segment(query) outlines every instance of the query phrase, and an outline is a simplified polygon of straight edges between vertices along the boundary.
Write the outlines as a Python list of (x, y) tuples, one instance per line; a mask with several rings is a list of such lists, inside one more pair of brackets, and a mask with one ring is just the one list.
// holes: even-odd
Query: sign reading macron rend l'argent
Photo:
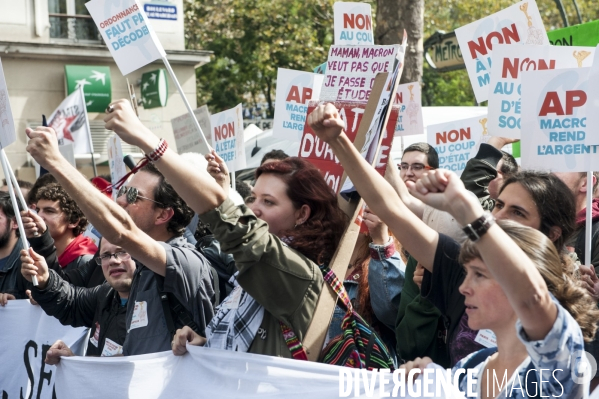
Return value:
[(122, 0), (117, 3), (106, 0), (91, 0), (85, 4), (89, 12), (97, 26), (113, 57), (122, 74), (125, 75), (150, 63), (155, 60), (166, 56), (165, 52), (150, 24), (146, 20), (146, 16), (136, 0)]

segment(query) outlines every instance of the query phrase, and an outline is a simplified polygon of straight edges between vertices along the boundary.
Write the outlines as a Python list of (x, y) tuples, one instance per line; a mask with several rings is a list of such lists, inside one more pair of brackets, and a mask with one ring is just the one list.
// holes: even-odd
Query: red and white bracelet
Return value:
[(150, 153), (146, 155), (150, 162), (155, 162), (159, 160), (164, 154), (168, 148), (168, 144), (165, 140), (161, 138), (159, 142), (157, 147)]

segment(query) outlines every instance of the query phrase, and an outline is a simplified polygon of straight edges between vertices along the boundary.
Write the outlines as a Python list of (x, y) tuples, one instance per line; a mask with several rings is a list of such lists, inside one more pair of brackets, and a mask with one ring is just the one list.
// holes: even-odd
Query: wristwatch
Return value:
[(486, 211), (481, 217), (477, 219), (473, 222), (465, 226), (463, 229), (464, 232), (470, 240), (474, 242), (480, 239), (496, 221), (496, 220), (492, 214)]

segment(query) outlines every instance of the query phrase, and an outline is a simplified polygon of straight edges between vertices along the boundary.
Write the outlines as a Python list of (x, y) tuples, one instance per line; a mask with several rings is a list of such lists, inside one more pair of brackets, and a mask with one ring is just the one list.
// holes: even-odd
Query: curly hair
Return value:
[[(576, 320), (580, 327), (586, 342), (591, 342), (595, 335), (597, 328), (596, 320), (599, 319), (599, 310), (595, 302), (585, 289), (577, 283), (578, 278), (575, 273), (573, 267), (564, 268), (561, 257), (552, 242), (543, 234), (539, 231), (510, 220), (500, 220), (498, 224), (524, 252), (535, 265), (546, 283), (549, 290), (559, 302), (572, 316)], [(472, 241), (466, 240), (461, 249), (459, 261), (463, 264), (475, 259), (481, 259), (480, 253)]]
[(154, 190), (154, 200), (161, 204), (154, 204), (154, 205), (161, 208), (172, 208), (174, 212), (173, 217), (168, 221), (167, 230), (175, 235), (180, 236), (184, 233), (186, 228), (194, 217), (194, 212), (177, 193), (171, 185), (166, 180), (162, 173), (151, 163), (149, 163), (139, 170), (160, 177), (159, 183)]
[(36, 202), (41, 200), (58, 201), (60, 210), (66, 215), (67, 222), (70, 224), (76, 224), (76, 226), (73, 230), (73, 234), (76, 236), (80, 235), (84, 230), (89, 222), (77, 204), (62, 187), (57, 183), (52, 183), (41, 187), (37, 193), (36, 198)]
[(348, 218), (339, 207), (336, 196), (332, 189), (328, 186), (319, 170), (309, 162), (303, 159), (295, 157), (290, 157), (280, 161), (267, 163), (259, 167), (256, 171), (256, 180), (263, 174), (274, 174), (287, 184), (287, 194), (296, 209), (306, 205), (310, 208), (310, 216), (305, 222), (293, 229), (282, 232), (279, 236), (287, 238), (288, 245), (302, 253), (317, 264), (329, 264), (338, 246), (347, 223)]

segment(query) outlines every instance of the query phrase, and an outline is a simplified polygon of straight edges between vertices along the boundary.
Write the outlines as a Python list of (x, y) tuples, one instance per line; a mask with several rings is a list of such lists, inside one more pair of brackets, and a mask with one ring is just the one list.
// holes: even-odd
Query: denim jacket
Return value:
[(389, 328), (394, 329), (399, 307), (400, 299), (405, 280), (405, 275), (406, 265), (402, 260), (398, 252), (394, 251), (390, 257), (380, 256), (380, 259), (371, 258), (369, 265), (368, 282), (370, 288), (371, 302), (376, 317)]

